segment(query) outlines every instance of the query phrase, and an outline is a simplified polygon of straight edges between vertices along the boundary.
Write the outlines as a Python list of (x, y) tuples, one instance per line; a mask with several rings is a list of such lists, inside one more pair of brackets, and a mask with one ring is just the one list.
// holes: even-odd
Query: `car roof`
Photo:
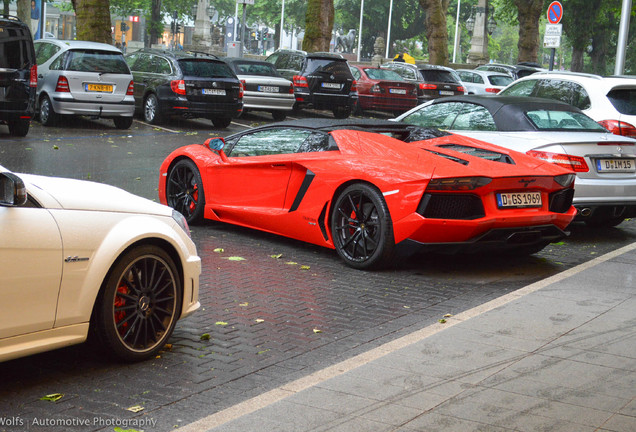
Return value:
[(196, 51), (171, 51), (159, 49), (149, 48), (145, 48), (138, 51), (133, 52), (136, 53), (146, 53), (157, 54), (173, 58), (177, 60), (183, 59), (198, 58), (204, 58), (212, 60), (219, 60), (219, 58), (215, 55), (204, 52)]
[(534, 97), (514, 96), (484, 95), (466, 95), (462, 96), (453, 96), (436, 99), (430, 103), (433, 105), (446, 102), (453, 102), (472, 103), (483, 106), (491, 113), (499, 131), (509, 131), (532, 130), (536, 129), (526, 117), (525, 112), (537, 110), (552, 110), (582, 113), (579, 109), (561, 101)]
[(387, 120), (371, 119), (363, 119), (351, 118), (339, 120), (324, 118), (305, 118), (299, 119), (273, 123), (235, 134), (237, 136), (252, 132), (259, 130), (283, 127), (308, 129), (327, 133), (336, 130), (357, 130), (378, 133), (387, 133), (397, 138), (407, 142), (416, 141), (434, 138), (451, 134), (444, 132), (434, 128), (424, 128), (400, 122), (396, 122)]
[(3, 27), (13, 26), (16, 27), (25, 27), (30, 30), (29, 26), (24, 22), (17, 17), (18, 16), (10, 15), (0, 14), (0, 23), (1, 23)]
[(523, 78), (524, 80), (533, 79), (550, 78), (572, 80), (580, 83), (585, 82), (590, 82), (602, 85), (614, 86), (621, 85), (636, 85), (636, 76), (629, 76), (625, 75), (619, 76), (603, 76), (581, 72), (559, 71), (546, 71), (542, 72), (538, 72), (532, 75)]
[(108, 44), (90, 41), (74, 40), (64, 40), (47, 38), (35, 41), (35, 43), (51, 43), (57, 45), (66, 49), (95, 49), (105, 51), (109, 51), (121, 53), (121, 50), (113, 46)]
[(506, 77), (510, 78), (510, 75), (501, 72), (495, 71), (486, 70), (466, 69), (456, 69), (457, 72), (470, 72), (485, 76), (499, 76)]

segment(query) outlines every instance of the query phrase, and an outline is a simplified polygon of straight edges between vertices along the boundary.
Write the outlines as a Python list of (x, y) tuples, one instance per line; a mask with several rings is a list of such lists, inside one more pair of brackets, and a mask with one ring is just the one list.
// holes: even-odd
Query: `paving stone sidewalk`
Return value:
[(636, 244), (632, 244), (464, 313), (395, 341), (180, 428), (178, 432), (313, 431), (398, 431), (402, 432), (535, 431), (568, 432), (605, 431), (636, 432)]

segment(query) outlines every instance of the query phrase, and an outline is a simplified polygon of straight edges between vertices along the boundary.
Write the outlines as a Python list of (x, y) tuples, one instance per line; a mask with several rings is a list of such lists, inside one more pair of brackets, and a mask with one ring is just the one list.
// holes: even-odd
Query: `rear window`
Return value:
[(273, 64), (265, 63), (236, 62), (235, 61), (234, 65), (238, 74), (247, 75), (270, 76), (274, 76), (279, 77), (280, 75), (277, 71)]
[(488, 78), (491, 83), (491, 84), (499, 86), (506, 86), (512, 82), (514, 80), (510, 77), (506, 76), (498, 76), (494, 75), (496, 76), (489, 76)]
[(207, 78), (213, 77), (214, 78), (232, 78), (235, 76), (228, 65), (222, 62), (214, 61), (206, 59), (183, 59), (178, 62), (184, 76)]
[(306, 70), (307, 73), (317, 73), (332, 74), (339, 78), (351, 78), (352, 76), (347, 63), (343, 60), (339, 60), (316, 58), (308, 58)]
[(636, 89), (614, 89), (608, 93), (607, 97), (619, 113), (626, 115), (636, 115)]
[(30, 36), (24, 29), (16, 28), (0, 28), (0, 68), (13, 69), (22, 69), (34, 63), (33, 52), (31, 48), (31, 41)]
[(540, 110), (526, 112), (527, 116), (534, 125), (540, 130), (575, 131), (605, 131), (605, 129), (595, 121), (584, 114), (575, 112), (564, 111)]
[(457, 79), (454, 76), (451, 72), (442, 70), (419, 70), (423, 76), (425, 81), (433, 82), (454, 83), (458, 83)]
[(385, 80), (404, 81), (404, 79), (397, 73), (391, 70), (386, 69), (372, 68), (368, 68), (364, 70), (368, 77), (372, 79)]
[(65, 69), (70, 71), (89, 72), (124, 74), (130, 74), (129, 68), (124, 59), (122, 54), (117, 52), (94, 50), (83, 49), (81, 50), (70, 50), (66, 55), (65, 61), (67, 66)]

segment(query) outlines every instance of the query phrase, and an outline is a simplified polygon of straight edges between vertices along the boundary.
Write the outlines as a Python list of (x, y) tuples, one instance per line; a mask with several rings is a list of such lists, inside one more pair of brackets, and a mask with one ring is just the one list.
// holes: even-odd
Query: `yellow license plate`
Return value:
[(113, 90), (113, 86), (111, 85), (99, 84), (85, 84), (85, 89), (86, 91), (95, 92), (112, 92)]

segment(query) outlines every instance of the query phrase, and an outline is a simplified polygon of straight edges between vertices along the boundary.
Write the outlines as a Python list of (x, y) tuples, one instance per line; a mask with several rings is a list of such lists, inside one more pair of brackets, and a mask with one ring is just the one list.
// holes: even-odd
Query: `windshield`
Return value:
[(208, 59), (183, 59), (178, 62), (184, 76), (206, 78), (230, 78), (234, 77), (234, 73), (231, 70), (228, 65), (222, 62)]
[(540, 130), (575, 131), (594, 131), (601, 132), (607, 130), (585, 114), (574, 112), (550, 110), (538, 110), (525, 112), (530, 121)]
[(351, 73), (348, 67), (347, 62), (343, 60), (339, 60), (316, 58), (308, 58), (308, 62), (306, 72), (311, 73), (316, 73), (333, 74), (337, 77), (351, 77)]

